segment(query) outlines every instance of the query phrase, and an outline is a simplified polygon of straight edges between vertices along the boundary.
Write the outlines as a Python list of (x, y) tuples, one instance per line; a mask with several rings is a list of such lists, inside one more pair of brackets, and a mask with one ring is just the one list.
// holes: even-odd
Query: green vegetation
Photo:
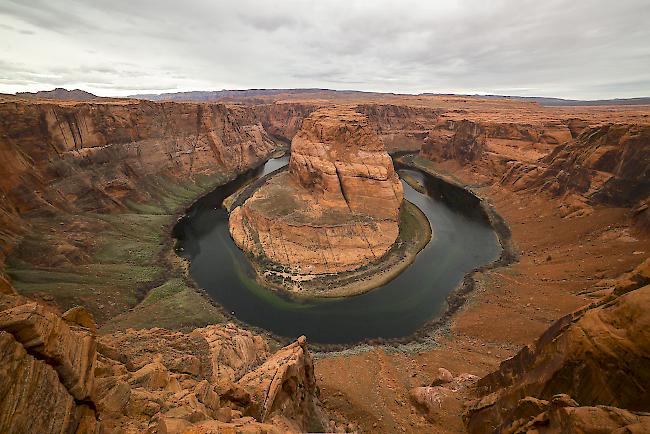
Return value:
[(172, 278), (161, 285), (150, 290), (147, 294), (145, 298), (141, 303), (141, 306), (148, 306), (154, 304), (159, 301), (166, 298), (170, 297), (187, 289), (185, 282), (180, 278)]
[(400, 171), (400, 177), (410, 186), (415, 190), (422, 194), (426, 194), (427, 192), (426, 187), (417, 179), (409, 173), (404, 171)]
[(162, 177), (147, 181), (140, 191), (150, 198), (145, 202), (126, 201), (129, 211), (113, 214), (87, 212), (76, 214), (59, 213), (53, 216), (29, 215), (24, 216), (31, 229), (9, 256), (7, 270), (17, 290), (23, 294), (55, 303), (64, 310), (79, 304), (88, 307), (104, 330), (131, 327), (165, 327), (173, 329), (191, 328), (224, 321), (224, 317), (208, 300), (186, 284), (181, 267), (171, 267), (164, 255), (171, 250), (166, 233), (175, 221), (177, 213), (198, 197), (227, 180), (224, 175), (202, 176), (180, 182)]
[(406, 242), (408, 252), (416, 254), (426, 246), (433, 236), (428, 220), (417, 206), (408, 201), (404, 201), (402, 209), (400, 211), (400, 231), (399, 240)]
[(147, 298), (132, 310), (119, 315), (112, 319), (102, 326), (101, 332), (108, 333), (129, 328), (147, 328), (160, 327), (175, 330), (188, 331), (211, 324), (226, 322), (226, 318), (218, 308), (213, 305), (203, 296), (193, 289), (186, 286), (182, 279), (173, 279), (157, 288), (167, 287), (160, 292), (157, 291), (153, 299)]

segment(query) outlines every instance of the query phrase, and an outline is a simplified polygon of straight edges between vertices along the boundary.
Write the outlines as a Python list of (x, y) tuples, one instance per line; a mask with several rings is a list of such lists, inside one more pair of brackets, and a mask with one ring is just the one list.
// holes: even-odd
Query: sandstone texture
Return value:
[(271, 355), (266, 344), (260, 337), (229, 324), (224, 326), (210, 326), (185, 334), (162, 329), (134, 330), (102, 336), (99, 343), (97, 378), (97, 406), (107, 430), (133, 432), (205, 433), (212, 432), (297, 432), (312, 430), (323, 430), (323, 421), (317, 406), (318, 401), (311, 357), (307, 351), (305, 337)]
[[(544, 107), (530, 102), (462, 96), (414, 96), (317, 91), (256, 96), (236, 105), (193, 103), (159, 103), (130, 100), (56, 101), (0, 95), (0, 258), (10, 258), (8, 272), (0, 272), (0, 432), (285, 432), (289, 431), (458, 432), (648, 432), (647, 365), (647, 299), (650, 214), (647, 180), (649, 109), (645, 107)], [(151, 207), (134, 220), (134, 205), (160, 205), (164, 194), (187, 181), (211, 176), (212, 186), (258, 163), (276, 149), (276, 139), (287, 142), (299, 135), (305, 119), (322, 107), (335, 107), (362, 113), (389, 150), (422, 149), (421, 160), (433, 170), (454, 177), (486, 198), (507, 221), (520, 252), (518, 263), (472, 274), (477, 288), (470, 303), (455, 316), (444, 336), (425, 336), (437, 345), (409, 347), (409, 353), (373, 347), (364, 352), (319, 358), (313, 366), (302, 338), (274, 354), (261, 337), (233, 325), (192, 326), (179, 333), (180, 323), (170, 321), (167, 329), (121, 322), (116, 332), (98, 329), (85, 309), (67, 307), (82, 304), (103, 322), (123, 312), (140, 320), (185, 317), (206, 302), (198, 293), (177, 292), (180, 301), (159, 309), (138, 299), (157, 284), (130, 283), (114, 276), (147, 269), (131, 259), (143, 254), (137, 243), (124, 243), (119, 234), (139, 234), (146, 228)], [(299, 178), (289, 175), (285, 182), (314, 204), (324, 199), (344, 209), (342, 196), (304, 187)], [(158, 235), (173, 218), (173, 206), (148, 223)], [(188, 202), (212, 188), (206, 183), (185, 198)], [(106, 232), (107, 215), (125, 224)], [(459, 384), (452, 372), (477, 375)], [(72, 302), (60, 302), (66, 291), (81, 295)], [(303, 163), (303, 179), (313, 179), (308, 163)], [(331, 419), (351, 420), (351, 424), (323, 420), (321, 411)], [(81, 293), (82, 273), (92, 276)], [(464, 425), (461, 417), (465, 400), (469, 406)], [(303, 152), (307, 162), (321, 160)], [(103, 273), (121, 262), (113, 275)], [(103, 216), (87, 221), (87, 212)]]
[(133, 330), (97, 337), (92, 317), (80, 307), (65, 313), (62, 317), (48, 308), (20, 296), (2, 294), (0, 298), (0, 357), (2, 361), (0, 372), (0, 431), (4, 433), (65, 432), (90, 433), (114, 432), (139, 433), (284, 432), (324, 431), (331, 428), (319, 410), (313, 362), (304, 337), (272, 354), (261, 337), (230, 324), (199, 329), (187, 334), (160, 329)]
[(424, 158), (448, 160), (451, 159), (461, 162), (468, 162), (477, 160), (485, 153), (486, 149), (487, 133), (484, 127), (478, 123), (466, 120), (460, 121), (448, 121), (440, 127), (430, 131), (423, 147), (420, 153)]
[(577, 137), (557, 147), (548, 155), (533, 164), (512, 163), (502, 179), (502, 183), (511, 185), (516, 189), (532, 189), (545, 192), (557, 197), (563, 197), (567, 203), (582, 202), (589, 205), (600, 204), (631, 207), (648, 198), (650, 189), (650, 127), (638, 125), (620, 124), (606, 124), (600, 126), (587, 128)]
[[(648, 414), (633, 414), (650, 410), (650, 395), (646, 386), (650, 381), (647, 363), (650, 352), (650, 319), (647, 314), (650, 303), (650, 291), (648, 271), (650, 264), (649, 259), (633, 272), (610, 283), (612, 290), (600, 300), (558, 320), (531, 346), (524, 347), (517, 355), (501, 364), (498, 370), (477, 382), (477, 389), (482, 396), (472, 403), (465, 417), (468, 430), (473, 433), (504, 432), (527, 432), (522, 426), (532, 429), (538, 425), (544, 427), (540, 432), (559, 432), (570, 427), (576, 430), (578, 426), (610, 426), (617, 429), (629, 425), (648, 426)], [(565, 398), (559, 399), (557, 394), (564, 394)]]
[(73, 102), (35, 102), (16, 100), (0, 102), (0, 192), (3, 198), (0, 208), (0, 262), (11, 241), (25, 228), (18, 215), (33, 211), (53, 213), (58, 211), (73, 212), (93, 211), (111, 212), (128, 210), (131, 204), (156, 199), (163, 178), (172, 182), (194, 177), (219, 174), (223, 177), (249, 169), (272, 153), (277, 146), (249, 110), (217, 104), (175, 103), (157, 103), (125, 100), (101, 103)]
[(91, 330), (75, 324), (67, 324), (61, 317), (42, 306), (16, 295), (0, 295), (0, 376), (0, 431), (8, 433), (59, 432), (73, 432), (86, 433), (99, 432), (96, 412), (92, 403), (94, 396), (94, 378), (96, 363), (96, 337)]
[(437, 162), (454, 161), (462, 165), (473, 165), (481, 167), (493, 177), (503, 172), (514, 162), (531, 162), (543, 157), (557, 145), (571, 139), (574, 130), (579, 130), (579, 126), (570, 127), (570, 121), (536, 124), (492, 121), (487, 119), (456, 118), (446, 119), (441, 117), (429, 128), (420, 150), (420, 156)]
[(238, 246), (258, 259), (280, 265), (292, 274), (313, 275), (351, 271), (380, 258), (389, 250), (399, 234), (399, 214), (403, 196), (402, 186), (381, 141), (369, 126), (366, 117), (351, 110), (320, 109), (303, 120), (301, 130), (293, 137), (289, 170), (274, 177), (255, 193), (240, 207), (233, 210), (230, 217), (230, 232)]
[(255, 105), (250, 108), (253, 112), (255, 117), (261, 124), (269, 135), (290, 144), (292, 139), (301, 128), (303, 119), (311, 113), (319, 108), (319, 105), (312, 102), (298, 103), (285, 103), (280, 101), (270, 104), (265, 104)]
[(388, 151), (418, 151), (422, 146), (423, 140), (428, 136), (431, 125), (435, 125), (442, 112), (441, 109), (393, 104), (360, 104), (354, 109), (368, 117), (370, 124), (374, 127)]

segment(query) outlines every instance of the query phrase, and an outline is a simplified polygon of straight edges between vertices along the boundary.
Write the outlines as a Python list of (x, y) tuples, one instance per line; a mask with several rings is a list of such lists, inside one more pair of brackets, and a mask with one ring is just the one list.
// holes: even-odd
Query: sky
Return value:
[(122, 96), (131, 94), (207, 90), (261, 88), (322, 88), (404, 93), (448, 93), (541, 96), (587, 99), (650, 96), (650, 0), (449, 0), (445, 1), (321, 0), (173, 0), (0, 0), (0, 93), (47, 90), (57, 87), (80, 88), (102, 96)]

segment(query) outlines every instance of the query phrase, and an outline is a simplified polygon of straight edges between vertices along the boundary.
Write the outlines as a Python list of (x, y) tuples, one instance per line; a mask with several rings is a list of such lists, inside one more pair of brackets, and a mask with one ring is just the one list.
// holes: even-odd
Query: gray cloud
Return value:
[(317, 87), (402, 92), (468, 92), (555, 96), (585, 99), (650, 95), (650, 82), (646, 71), (650, 70), (650, 3), (644, 0), (594, 1), (549, 0), (544, 2), (528, 0), (405, 1), (335, 0), (317, 2), (294, 0), (267, 2), (248, 0), (231, 1), (97, 0), (90, 2), (79, 0), (3, 0), (0, 4), (0, 74), (0, 92), (33, 90), (55, 86), (81, 87), (102, 95), (122, 95), (138, 91), (151, 91), (267, 87)]

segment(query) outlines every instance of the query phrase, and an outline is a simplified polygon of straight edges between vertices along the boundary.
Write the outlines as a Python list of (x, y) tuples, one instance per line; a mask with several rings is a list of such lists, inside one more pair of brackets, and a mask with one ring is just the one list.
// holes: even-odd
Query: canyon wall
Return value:
[(513, 191), (524, 191), (544, 193), (559, 200), (560, 214), (565, 217), (589, 214), (594, 206), (601, 205), (632, 208), (637, 227), (646, 229), (649, 218), (646, 205), (650, 197), (650, 127), (642, 124), (617, 124), (597, 122), (592, 126), (578, 118), (547, 124), (542, 127), (522, 124), (479, 122), (464, 119), (444, 121), (429, 131), (419, 155), (444, 166), (443, 170), (469, 169), (487, 183), (499, 185)]
[(398, 221), (403, 195), (402, 186), (381, 141), (369, 125), (366, 117), (349, 109), (320, 109), (303, 120), (301, 129), (293, 138), (289, 170), (271, 179), (240, 207), (233, 210), (230, 219), (230, 230), (234, 240), (243, 250), (258, 258), (286, 267), (290, 273), (309, 275), (350, 271), (381, 257), (395, 241), (399, 233)]
[[(347, 270), (381, 255), (395, 241), (401, 186), (373, 131), (392, 149), (416, 148), (424, 141), (422, 155), (458, 171), (473, 167), (496, 187), (509, 193), (540, 192), (570, 208), (623, 206), (632, 207), (636, 225), (650, 229), (647, 125), (607, 124), (569, 113), (531, 123), (529, 119), (509, 121), (510, 113), (492, 118), (457, 107), (417, 107), (395, 104), (348, 104), (369, 118), (348, 112), (320, 114), (314, 110), (325, 102), (280, 103), (251, 106), (123, 101), (85, 103), (11, 100), (0, 102), (0, 261), (32, 217), (63, 213), (118, 212), (139, 203), (159, 203), (160, 193), (190, 179), (213, 177), (214, 184), (256, 164), (277, 148), (273, 138), (296, 139), (289, 173), (266, 185), (251, 202), (234, 213), (241, 227), (230, 228), (240, 243), (295, 272), (317, 273)], [(37, 295), (29, 299), (17, 296), (8, 280), (0, 274), (0, 397), (0, 431), (33, 432), (96, 432), (111, 430), (174, 432), (270, 432), (334, 430), (320, 415), (312, 360), (302, 338), (273, 354), (262, 338), (233, 325), (202, 326), (188, 333), (142, 327), (98, 336), (92, 316), (79, 307), (59, 315)], [(647, 409), (648, 301), (648, 262), (620, 280), (599, 283), (605, 298), (558, 321), (541, 338), (478, 383), (479, 396), (465, 417), (470, 432), (582, 429), (649, 431)], [(63, 222), (45, 219), (33, 238), (44, 239), (55, 232), (69, 238), (70, 244), (56, 246), (66, 249), (84, 235), (88, 239), (73, 253), (83, 259), (94, 247), (98, 228), (76, 218)], [(94, 310), (116, 315), (110, 302), (127, 298), (123, 281), (95, 272), (104, 266), (85, 271), (93, 275), (88, 292), (75, 303), (89, 306), (102, 301)], [(79, 290), (82, 267), (64, 269), (65, 286), (54, 286), (49, 275), (43, 275), (53, 294)], [(189, 311), (180, 311), (174, 303), (165, 311), (132, 311), (133, 316), (179, 315), (200, 310), (198, 297), (183, 300)], [(132, 243), (119, 250), (106, 250), (113, 256), (142, 254)], [(141, 232), (145, 228), (129, 221), (116, 232)], [(110, 276), (122, 276), (133, 267), (129, 262)], [(155, 235), (161, 232), (163, 219), (151, 222)], [(632, 116), (607, 110), (604, 117)], [(361, 400), (358, 383), (354, 385), (354, 399)], [(53, 256), (37, 244), (40, 256)], [(410, 369), (401, 358), (398, 371)], [(373, 376), (371, 391), (375, 395), (378, 383)], [(510, 287), (514, 283), (501, 279), (497, 284)], [(187, 201), (202, 193), (195, 189)], [(57, 263), (48, 272), (61, 271)]]
[(270, 135), (287, 143), (290, 143), (294, 136), (299, 130), (302, 124), (302, 120), (312, 112), (318, 109), (320, 105), (313, 103), (289, 103), (278, 102), (271, 104), (254, 105), (250, 108), (253, 112), (255, 116)]
[(421, 156), (428, 159), (441, 161), (446, 160), (455, 160), (461, 163), (466, 163), (475, 161), (482, 157), (486, 151), (487, 132), (484, 126), (478, 123), (467, 120), (456, 121), (450, 120), (445, 123), (429, 131), (420, 152)]
[(473, 120), (460, 117), (451, 119), (441, 119), (427, 131), (420, 153), (422, 157), (435, 161), (455, 161), (463, 165), (471, 164), (481, 166), (486, 174), (498, 177), (505, 168), (505, 164), (511, 161), (534, 161), (546, 155), (558, 145), (572, 138), (572, 131), (567, 123), (559, 121), (536, 124), (508, 122), (498, 122), (486, 120)]
[(47, 212), (62, 210), (70, 212), (87, 211), (107, 212), (128, 208), (130, 202), (142, 202), (155, 199), (156, 189), (165, 187), (155, 184), (159, 177), (186, 180), (196, 176), (220, 174), (224, 176), (246, 170), (266, 158), (277, 146), (258, 121), (251, 109), (214, 104), (178, 103), (156, 103), (140, 101), (128, 101), (101, 103), (56, 103), (18, 101), (0, 102), (0, 193), (3, 199), (0, 206), (1, 238), (0, 242), (1, 260), (10, 242), (20, 230), (19, 214), (32, 211)]
[(444, 110), (433, 108), (391, 104), (362, 104), (355, 107), (356, 111), (366, 115), (370, 123), (379, 135), (388, 151), (403, 151), (407, 150), (418, 151), (432, 126), (436, 124), (438, 118)]
[(649, 197), (650, 192), (650, 127), (641, 125), (615, 124), (607, 124), (588, 128), (575, 138), (558, 146), (549, 154), (534, 164), (518, 164), (514, 161), (507, 173), (502, 178), (501, 183), (512, 186), (516, 189), (531, 189), (547, 192), (556, 197), (574, 195), (582, 196), (588, 203), (630, 207)]

